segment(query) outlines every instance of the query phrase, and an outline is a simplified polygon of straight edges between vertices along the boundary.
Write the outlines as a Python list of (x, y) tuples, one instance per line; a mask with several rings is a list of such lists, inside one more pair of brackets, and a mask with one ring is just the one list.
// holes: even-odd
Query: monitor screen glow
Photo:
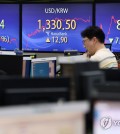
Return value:
[(12, 50), (19, 49), (19, 4), (0, 4), (0, 49), (3, 50)]
[(31, 64), (31, 77), (55, 77), (56, 71), (56, 57), (51, 57), (47, 58), (40, 58), (32, 59)]
[(96, 25), (102, 28), (105, 33), (106, 39), (105, 38), (105, 43), (111, 43), (112, 45), (111, 51), (114, 52), (120, 52), (120, 45), (119, 47), (120, 43), (120, 16), (119, 14), (120, 10), (119, 6), (120, 8), (120, 3), (97, 3), (96, 6)]
[(101, 101), (97, 100), (99, 101), (96, 101), (94, 104), (94, 113), (93, 120), (94, 118), (93, 122), (94, 120), (93, 127), (93, 134), (112, 134), (116, 133), (120, 131), (120, 114), (119, 116), (120, 110), (120, 102), (118, 101), (111, 100)]
[(26, 51), (47, 52), (63, 52), (66, 50), (76, 50), (80, 52), (85, 52), (85, 48), (83, 47), (82, 40), (80, 34), (80, 32), (86, 28), (87, 26), (92, 25), (92, 5), (91, 3), (67, 4), (63, 3), (65, 4), (23, 4), (22, 9), (22, 50)]

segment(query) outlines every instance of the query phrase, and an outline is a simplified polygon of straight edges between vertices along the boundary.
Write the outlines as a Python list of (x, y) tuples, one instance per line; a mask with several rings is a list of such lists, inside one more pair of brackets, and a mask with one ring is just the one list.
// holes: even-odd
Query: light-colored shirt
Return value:
[(94, 55), (90, 57), (90, 61), (98, 61), (100, 66), (100, 68), (118, 68), (118, 64), (115, 56), (110, 50), (106, 48), (101, 48), (103, 49), (99, 49)]

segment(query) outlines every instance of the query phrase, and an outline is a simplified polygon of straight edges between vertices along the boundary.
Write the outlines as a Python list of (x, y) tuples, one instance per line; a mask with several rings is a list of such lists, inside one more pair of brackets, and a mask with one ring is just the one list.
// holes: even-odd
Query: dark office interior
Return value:
[[(0, 134), (60, 134), (107, 134), (120, 133), (120, 55), (120, 1), (118, 0), (0, 0)], [(87, 26), (98, 26), (105, 32), (105, 48), (109, 49), (114, 55), (117, 62), (118, 68), (100, 68), (100, 63), (96, 61), (94, 62), (90, 62), (82, 57), (86, 52), (80, 32), (81, 33)]]

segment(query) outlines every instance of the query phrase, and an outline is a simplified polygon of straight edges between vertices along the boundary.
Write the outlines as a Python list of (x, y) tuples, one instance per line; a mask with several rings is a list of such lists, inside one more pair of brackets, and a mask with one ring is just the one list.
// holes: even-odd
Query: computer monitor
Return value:
[(33, 4), (22, 4), (22, 50), (24, 51), (45, 52), (60, 52), (64, 53), (65, 50), (76, 50), (79, 52), (84, 52), (86, 51), (84, 47), (83, 46), (82, 39), (80, 35), (80, 32), (86, 28), (87, 26), (92, 25), (92, 3), (69, 3), (43, 4), (35, 4), (31, 3)]
[(93, 83), (92, 86), (89, 86), (89, 90), (93, 91), (92, 92), (91, 101), (91, 111), (88, 117), (92, 119), (90, 120), (88, 125), (90, 126), (89, 124), (92, 124), (92, 128), (91, 129), (93, 134), (104, 134), (104, 133), (108, 134), (112, 134), (119, 131), (119, 119), (120, 117), (118, 113), (120, 112), (120, 85), (119, 81), (106, 81), (103, 83)]
[(38, 103), (53, 102), (62, 101), (66, 101), (70, 100), (70, 78), (30, 78), (12, 77), (0, 77), (0, 105), (14, 105), (25, 104)]
[(106, 81), (120, 81), (120, 70), (118, 69), (102, 69), (100, 70), (104, 72)]
[(0, 71), (3, 71), (7, 74), (5, 75), (15, 75), (22, 76), (22, 72), (23, 58), (22, 56), (14, 55), (0, 55)]
[(90, 98), (91, 91), (89, 89), (89, 84), (92, 83), (99, 83), (104, 81), (104, 76), (102, 71), (99, 71), (99, 66), (98, 62), (83, 62), (79, 63), (74, 63), (76, 64), (68, 63), (69, 64), (65, 63), (61, 64), (61, 75), (65, 77), (70, 77), (71, 79), (71, 86), (74, 96), (75, 99), (78, 100), (85, 100)]
[(13, 132), (16, 134), (22, 133), (37, 134), (37, 133), (52, 134), (68, 133), (75, 134), (85, 134), (85, 118), (84, 120), (85, 115), (89, 110), (89, 103), (87, 102), (64, 102), (62, 103), (48, 103), (42, 104), (26, 105), (18, 106), (0, 107), (0, 128), (2, 133), (9, 134), (13, 134)]
[(31, 75), (29, 76), (34, 77), (55, 77), (56, 75), (56, 57), (50, 57), (46, 58), (40, 58), (32, 59), (31, 62)]
[(93, 117), (93, 134), (111, 134), (118, 133), (120, 130), (119, 125), (120, 127), (120, 114), (119, 116), (120, 110), (120, 100), (117, 101), (113, 100), (97, 100), (94, 102), (94, 106), (93, 108), (94, 112)]
[(105, 79), (104, 77), (104, 73), (102, 71), (96, 70), (91, 70), (87, 71), (84, 71), (78, 74), (80, 75), (77, 75), (76, 73), (76, 82), (75, 80), (76, 84), (76, 94), (77, 100), (87, 100), (85, 99), (89, 100), (93, 97), (94, 93), (94, 88), (93, 89), (90, 87), (93, 87), (92, 85), (99, 83), (104, 83)]
[(0, 3), (0, 50), (12, 50), (19, 49), (19, 32), (20, 34), (19, 30), (20, 28), (19, 24), (20, 22), (19, 15), (19, 4), (4, 4)]
[(120, 8), (120, 3), (97, 3), (96, 6), (96, 13), (95, 17), (96, 25), (103, 29), (103, 30), (105, 33), (106, 38), (105, 39), (105, 43), (111, 43), (112, 45), (111, 51), (114, 52), (120, 52), (120, 46), (119, 48), (120, 42), (120, 35), (119, 37), (120, 32), (119, 34), (120, 29), (119, 24), (120, 26), (120, 18), (119, 14), (120, 10), (119, 6)]

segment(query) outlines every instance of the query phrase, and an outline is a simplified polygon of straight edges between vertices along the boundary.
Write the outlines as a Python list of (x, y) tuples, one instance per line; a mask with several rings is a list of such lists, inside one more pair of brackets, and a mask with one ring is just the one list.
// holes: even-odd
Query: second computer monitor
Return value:
[(51, 57), (47, 58), (40, 58), (32, 59), (31, 64), (31, 75), (29, 76), (34, 77), (55, 77), (56, 73), (56, 57)]

